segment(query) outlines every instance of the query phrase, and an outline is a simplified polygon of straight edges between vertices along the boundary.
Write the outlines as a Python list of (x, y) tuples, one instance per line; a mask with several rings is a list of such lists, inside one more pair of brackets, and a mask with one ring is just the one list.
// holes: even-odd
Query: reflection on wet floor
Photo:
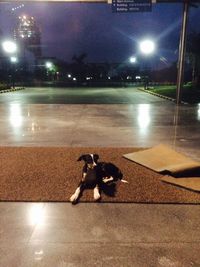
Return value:
[(1, 133), (0, 145), (19, 146), (83, 146), (123, 146), (149, 147), (160, 143), (164, 143), (179, 149), (184, 150), (185, 149), (187, 153), (191, 153), (192, 157), (199, 157), (199, 123), (200, 105), (192, 106), (185, 105), (179, 106), (169, 103), (164, 105), (152, 104), (118, 105), (25, 105), (19, 104), (1, 105), (0, 110), (1, 120), (0, 118)]

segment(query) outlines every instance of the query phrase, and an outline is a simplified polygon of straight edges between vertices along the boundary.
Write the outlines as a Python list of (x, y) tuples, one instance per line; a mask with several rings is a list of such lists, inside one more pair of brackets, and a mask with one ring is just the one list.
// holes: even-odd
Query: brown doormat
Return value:
[[(128, 180), (129, 184), (119, 182), (116, 187), (116, 192), (111, 195), (110, 192), (102, 192), (102, 202), (127, 202), (150, 203), (200, 203), (200, 194), (183, 189), (174, 187), (161, 181), (162, 175), (157, 173), (134, 162), (126, 160), (122, 155), (141, 150), (137, 148), (81, 148), (31, 147), (0, 147), (0, 201), (68, 201), (71, 195), (75, 190), (80, 179), (83, 163), (76, 161), (81, 154), (88, 153), (98, 153), (101, 160), (111, 162), (117, 165), (122, 171), (124, 175), (124, 179)], [(93, 190), (85, 190), (80, 201), (93, 201)]]
[(175, 175), (179, 173), (183, 174), (183, 173), (191, 171), (200, 168), (200, 163), (193, 160), (175, 151), (171, 148), (165, 145), (161, 144), (160, 145), (147, 149), (146, 149), (142, 151), (125, 154), (124, 157), (128, 159), (138, 163), (151, 169), (158, 172), (167, 172), (171, 174)]

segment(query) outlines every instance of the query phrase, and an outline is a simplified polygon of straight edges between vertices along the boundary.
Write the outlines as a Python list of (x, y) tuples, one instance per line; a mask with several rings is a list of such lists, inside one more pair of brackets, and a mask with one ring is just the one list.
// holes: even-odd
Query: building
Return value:
[(32, 17), (27, 15), (23, 15), (18, 18), (18, 21), (15, 29), (14, 30), (14, 38), (23, 48), (23, 54), (27, 50), (33, 53), (34, 56), (37, 61), (38, 56), (39, 57), (41, 57), (41, 32), (35, 21), (34, 17)]

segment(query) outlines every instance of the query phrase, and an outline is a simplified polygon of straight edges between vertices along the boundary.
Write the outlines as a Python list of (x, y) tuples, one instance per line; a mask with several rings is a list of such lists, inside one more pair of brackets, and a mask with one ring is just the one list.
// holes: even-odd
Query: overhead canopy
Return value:
[[(23, 0), (24, 3), (31, 2), (29, 3), (44, 2), (84, 2), (88, 3), (92, 2), (97, 3), (110, 3), (113, 1), (111, 0)], [(200, 3), (200, 0), (152, 0), (152, 3), (181, 3), (188, 2), (192, 4), (193, 3)], [(16, 2), (20, 2), (17, 0), (0, 0), (0, 3), (5, 3)]]

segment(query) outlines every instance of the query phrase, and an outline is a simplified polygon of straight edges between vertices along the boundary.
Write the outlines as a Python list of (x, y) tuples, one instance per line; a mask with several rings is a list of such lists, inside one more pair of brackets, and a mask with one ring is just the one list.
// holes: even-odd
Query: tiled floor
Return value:
[(1, 255), (0, 262), (0, 266), (4, 267), (11, 266), (48, 266), (52, 267), (63, 266), (165, 266), (200, 266), (200, 227), (199, 206), (179, 205), (155, 205), (133, 204), (80, 204), (76, 206), (66, 203), (0, 203), (1, 229), (1, 242), (0, 249)]
[[(88, 267), (98, 266), (129, 267), (162, 266), (195, 267), (200, 266), (200, 205), (194, 205), (107, 204), (80, 204), (73, 206), (68, 203), (18, 203), (0, 202), (0, 267), (70, 267), (79, 266)], [(167, 144), (198, 161), (200, 157), (200, 105), (193, 106), (185, 105), (178, 108), (172, 103), (164, 101), (155, 104), (89, 105), (35, 105), (27, 104), (0, 105), (0, 146), (121, 146), (148, 147), (162, 143)]]

